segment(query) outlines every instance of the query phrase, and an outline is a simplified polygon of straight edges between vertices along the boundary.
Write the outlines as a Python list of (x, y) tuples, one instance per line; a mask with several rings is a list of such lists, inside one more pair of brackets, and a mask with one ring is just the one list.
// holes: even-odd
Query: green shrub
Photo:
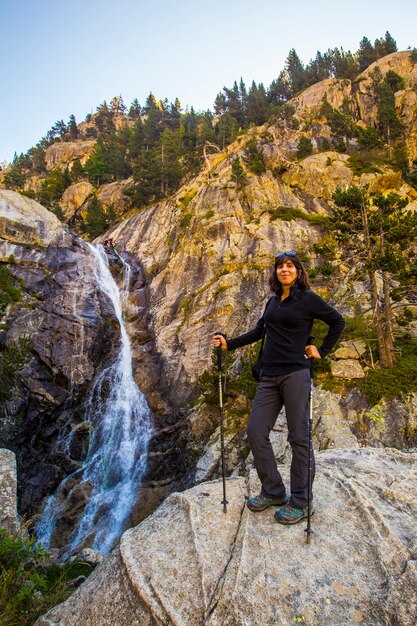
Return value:
[(355, 175), (359, 176), (364, 173), (382, 173), (381, 166), (385, 163), (380, 151), (371, 151), (359, 152), (351, 155), (346, 162), (346, 165), (353, 171)]
[(9, 270), (6, 265), (0, 265), (0, 319), (2, 318), (5, 310), (8, 305), (12, 302), (16, 302), (22, 299), (22, 295), (20, 289), (15, 286), (15, 280), (13, 276)]
[(18, 372), (23, 369), (27, 362), (31, 344), (31, 336), (25, 335), (10, 343), (0, 355), (0, 404), (11, 399), (13, 394), (13, 389), (15, 385)]
[(214, 216), (215, 215), (215, 211), (213, 210), (209, 210), (205, 213), (204, 218), (207, 219), (208, 219)]
[(382, 397), (392, 398), (401, 394), (417, 390), (417, 342), (408, 335), (404, 335), (400, 341), (396, 342), (396, 348), (401, 352), (393, 368), (374, 369), (369, 371), (367, 377), (362, 382), (361, 387), (371, 405), (375, 405), (380, 401)]
[(263, 173), (266, 171), (266, 167), (263, 155), (261, 151), (255, 138), (251, 138), (246, 145), (244, 152), (244, 160), (251, 172), (258, 175)]
[(309, 276), (310, 278), (314, 278), (319, 275), (321, 275), (324, 277), (328, 277), (332, 274), (333, 270), (333, 266), (332, 265), (329, 261), (325, 261), (323, 264), (319, 265), (316, 267), (309, 270)]
[(379, 131), (376, 127), (370, 126), (365, 128), (357, 127), (356, 132), (357, 137), (359, 146), (363, 149), (368, 150), (382, 145), (383, 141)]
[(297, 157), (301, 159), (302, 159), (312, 154), (313, 150), (313, 145), (312, 140), (305, 135), (302, 135), (299, 141), (297, 149)]
[(197, 189), (195, 189), (187, 193), (179, 199), (179, 201), (183, 207), (184, 208), (186, 208), (191, 201), (195, 196), (197, 193)]
[(182, 228), (186, 228), (190, 222), (192, 218), (192, 214), (189, 212), (185, 212), (180, 221), (180, 227)]
[(93, 569), (90, 565), (76, 561), (70, 564), (58, 565), (45, 565), (48, 555), (42, 548), (39, 542), (29, 537), (25, 529), (16, 533), (11, 533), (0, 527), (0, 624), (10, 626), (29, 626), (42, 614), (52, 607), (64, 601), (74, 590), (68, 586), (68, 581), (80, 575), (88, 576)]
[(274, 209), (269, 209), (268, 212), (271, 216), (271, 220), (275, 220), (278, 219), (286, 221), (298, 220), (301, 219), (317, 225), (325, 225), (329, 219), (325, 216), (314, 214), (309, 214), (300, 209), (296, 207), (286, 207), (282, 206)]

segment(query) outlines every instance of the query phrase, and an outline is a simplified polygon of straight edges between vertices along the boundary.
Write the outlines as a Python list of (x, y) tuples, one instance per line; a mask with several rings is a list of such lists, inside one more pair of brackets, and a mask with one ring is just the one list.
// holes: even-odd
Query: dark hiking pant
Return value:
[[(291, 492), (290, 505), (303, 509), (308, 503), (308, 475), (309, 453), (308, 437), (310, 374), (310, 369), (302, 369), (283, 376), (273, 377), (262, 376), (258, 386), (248, 424), (247, 432), (249, 441), (254, 458), (255, 466), (262, 485), (262, 495), (281, 498), (285, 496), (285, 486), (278, 470), (269, 435), (283, 406), (285, 406), (287, 424), (289, 433), (288, 440), (292, 449), (292, 458), (290, 478), (291, 484)], [(311, 483), (314, 479), (315, 467), (313, 454)]]

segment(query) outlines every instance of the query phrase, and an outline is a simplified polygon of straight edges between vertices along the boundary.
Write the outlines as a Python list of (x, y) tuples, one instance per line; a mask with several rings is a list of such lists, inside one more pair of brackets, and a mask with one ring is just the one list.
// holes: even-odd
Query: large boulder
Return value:
[(46, 246), (54, 243), (56, 244), (65, 237), (65, 232), (61, 223), (56, 216), (34, 200), (21, 195), (15, 191), (0, 189), (0, 239), (15, 243), (27, 245), (35, 245)]
[(0, 526), (11, 532), (18, 530), (20, 524), (17, 512), (17, 483), (16, 460), (15, 454), (9, 450), (0, 448)]
[(97, 192), (97, 196), (103, 207), (107, 210), (111, 209), (118, 215), (128, 208), (130, 204), (130, 199), (123, 193), (132, 185), (133, 179), (131, 178), (121, 181), (117, 181), (107, 184), (101, 186)]
[(79, 160), (82, 165), (86, 163), (94, 150), (96, 142), (93, 138), (92, 140), (87, 140), (72, 142), (58, 142), (53, 144), (46, 149), (45, 160), (48, 172), (56, 167), (69, 167), (70, 170), (75, 160)]
[[(272, 508), (257, 514), (249, 512), (245, 505), (245, 496), (259, 492), (259, 483), (253, 472), (247, 484), (243, 477), (227, 480), (227, 510), (222, 509), (222, 481), (202, 484), (186, 492), (171, 495), (152, 516), (123, 535), (120, 545), (76, 592), (73, 596), (38, 620), (35, 626), (121, 626), (127, 624), (193, 626), (244, 626), (275, 624), (289, 626), (296, 622), (308, 624), (368, 624), (414, 626), (417, 601), (417, 572), (415, 562), (417, 522), (417, 455), (391, 450), (347, 449), (321, 452), (317, 456), (318, 473), (314, 488), (315, 508), (310, 545), (306, 545), (305, 523), (288, 528), (274, 523)], [(282, 472), (287, 482), (289, 469), (286, 465)]]
[(87, 181), (81, 181), (72, 185), (65, 190), (60, 201), (60, 205), (63, 213), (67, 221), (71, 219), (78, 209), (80, 209), (93, 192), (93, 187), (91, 183)]

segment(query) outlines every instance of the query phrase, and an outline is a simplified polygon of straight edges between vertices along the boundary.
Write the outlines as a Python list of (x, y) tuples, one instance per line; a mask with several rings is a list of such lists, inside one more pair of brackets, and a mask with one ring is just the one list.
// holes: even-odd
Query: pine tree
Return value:
[(40, 203), (43, 204), (49, 208), (54, 209), (58, 201), (66, 189), (73, 183), (68, 168), (63, 169), (59, 167), (55, 167), (50, 173), (50, 175), (42, 180), (38, 198)]
[(277, 79), (274, 80), (271, 84), (268, 91), (268, 102), (275, 104), (283, 104), (289, 99), (290, 95), (290, 86), (287, 79), (284, 71), (281, 71)]
[(135, 122), (134, 126), (132, 128), (130, 133), (129, 146), (129, 155), (132, 164), (137, 156), (138, 156), (143, 146), (144, 140), (144, 132), (142, 118), (138, 117)]
[(131, 197), (133, 204), (142, 207), (149, 203), (160, 199), (163, 195), (161, 190), (162, 184), (161, 151), (160, 145), (153, 148), (142, 148), (133, 166), (133, 178), (135, 183), (126, 194)]
[(25, 176), (21, 168), (18, 164), (12, 164), (8, 172), (4, 173), (3, 183), (5, 188), (9, 189), (18, 190), (23, 189), (25, 182)]
[(395, 96), (393, 91), (389, 84), (384, 80), (377, 89), (376, 93), (378, 106), (377, 107), (378, 124), (382, 134), (390, 147), (392, 145), (392, 141), (401, 135), (403, 129), (403, 125), (398, 117), (395, 106)]
[(69, 120), (67, 128), (68, 137), (70, 141), (73, 141), (77, 139), (79, 135), (79, 131), (76, 122), (75, 116), (72, 113), (69, 118)]
[(98, 130), (101, 135), (106, 136), (110, 134), (115, 132), (115, 127), (113, 119), (113, 112), (109, 108), (106, 101), (97, 108), (97, 112), (94, 117), (94, 123)]
[(182, 153), (182, 139), (185, 129), (173, 130), (166, 128), (161, 135), (161, 192), (166, 196), (177, 188), (182, 178), (184, 172), (180, 160)]
[(217, 143), (223, 148), (227, 145), (231, 143), (236, 137), (238, 133), (239, 129), (238, 123), (235, 118), (228, 113), (222, 115), (220, 119), (215, 128), (216, 138)]
[(141, 108), (139, 103), (137, 99), (134, 99), (131, 104), (129, 109), (128, 116), (132, 119), (136, 119), (140, 117), (141, 113)]
[(355, 133), (355, 126), (352, 117), (348, 114), (341, 112), (334, 109), (329, 120), (329, 125), (331, 129), (334, 136), (338, 142), (343, 141), (346, 150), (349, 146), (349, 140), (354, 137)]
[(359, 67), (359, 72), (363, 71), (376, 60), (376, 53), (373, 47), (371, 41), (367, 37), (363, 37), (359, 45), (359, 49), (357, 53), (357, 59)]
[(300, 60), (295, 50), (296, 49), (291, 49), (288, 55), (286, 60), (285, 67), (288, 78), (288, 82), (290, 86), (291, 96), (294, 96), (295, 94), (306, 86), (306, 74), (303, 65)]
[(70, 174), (72, 182), (77, 182), (85, 178), (86, 174), (86, 173), (79, 159), (76, 159), (73, 163), (71, 170), (70, 169)]
[(261, 125), (267, 121), (268, 117), (268, 102), (265, 89), (262, 83), (257, 86), (254, 80), (247, 95), (247, 119), (250, 124), (257, 125)]
[(102, 207), (101, 203), (98, 198), (94, 195), (90, 202), (88, 207), (86, 217), (83, 226), (83, 230), (93, 239), (101, 235), (105, 231), (106, 225), (106, 217)]
[(91, 181), (97, 184), (97, 186), (104, 182), (109, 172), (108, 164), (106, 162), (105, 155), (102, 143), (97, 143), (92, 154), (86, 163), (84, 168)]
[(386, 31), (384, 39), (385, 41), (385, 54), (387, 55), (397, 51), (398, 50), (396, 42), (388, 31)]
[(225, 113), (227, 109), (227, 105), (226, 98), (225, 94), (223, 92), (219, 92), (216, 97), (214, 103), (214, 110), (217, 115), (221, 115)]
[(46, 163), (45, 158), (46, 152), (45, 148), (41, 144), (39, 141), (36, 145), (28, 150), (28, 155), (31, 161), (32, 165), (32, 169), (37, 173), (42, 173), (46, 172)]

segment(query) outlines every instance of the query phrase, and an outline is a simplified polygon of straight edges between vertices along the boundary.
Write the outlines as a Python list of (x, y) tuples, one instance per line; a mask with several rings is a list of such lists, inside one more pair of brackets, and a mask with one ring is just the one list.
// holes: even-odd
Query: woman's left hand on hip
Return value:
[(309, 358), (314, 358), (319, 359), (322, 357), (321, 356), (316, 346), (312, 345), (308, 345), (305, 349), (306, 356)]

